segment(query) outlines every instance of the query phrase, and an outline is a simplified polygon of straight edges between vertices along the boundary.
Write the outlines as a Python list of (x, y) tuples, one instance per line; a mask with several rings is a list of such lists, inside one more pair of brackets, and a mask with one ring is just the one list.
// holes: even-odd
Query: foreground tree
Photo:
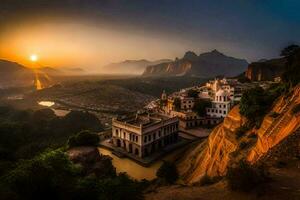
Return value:
[(178, 178), (178, 172), (176, 167), (175, 164), (170, 162), (164, 161), (160, 168), (157, 171), (156, 176), (165, 183), (170, 184), (174, 183)]
[(292, 87), (296, 85), (300, 82), (300, 47), (297, 45), (290, 45), (282, 50), (281, 55), (282, 57), (283, 55), (286, 59), (286, 63), (285, 70), (282, 76), (283, 81), (287, 83), (290, 87)]
[(82, 131), (80, 132), (74, 136), (71, 136), (68, 141), (68, 145), (69, 147), (84, 146), (97, 146), (100, 140), (98, 135), (89, 131)]
[(211, 102), (207, 100), (199, 99), (198, 98), (195, 102), (193, 109), (198, 115), (198, 116), (202, 116), (202, 117), (206, 115), (206, 108), (211, 107)]

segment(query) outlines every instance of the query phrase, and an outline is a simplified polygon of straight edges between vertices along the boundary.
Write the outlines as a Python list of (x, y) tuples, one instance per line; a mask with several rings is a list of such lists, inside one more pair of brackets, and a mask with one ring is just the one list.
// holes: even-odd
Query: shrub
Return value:
[(239, 165), (240, 166), (229, 168), (226, 177), (230, 189), (236, 191), (249, 192), (256, 189), (265, 187), (267, 182), (269, 181), (269, 179), (267, 171), (263, 166), (257, 167), (252, 166), (248, 163), (245, 161), (241, 161)]
[(199, 93), (197, 90), (191, 89), (189, 90), (188, 91), (188, 97), (190, 97), (197, 98)]
[(68, 141), (68, 145), (69, 147), (84, 146), (97, 146), (100, 140), (98, 135), (89, 131), (82, 131), (80, 132), (74, 136), (70, 137)]
[(199, 183), (201, 186), (210, 185), (211, 185), (221, 180), (221, 177), (211, 177), (206, 174), (201, 178), (201, 179)]
[(4, 178), (4, 183), (8, 186), (11, 191), (17, 195), (18, 199), (60, 199), (62, 194), (66, 195), (70, 195), (70, 190), (76, 182), (76, 178), (79, 174), (79, 171), (71, 161), (70, 161), (65, 153), (59, 150), (56, 150), (43, 153), (33, 159), (20, 162), (17, 167), (8, 173)]
[(206, 114), (206, 109), (207, 107), (211, 107), (211, 102), (206, 100), (200, 99), (198, 99), (197, 101), (196, 99), (193, 109), (198, 115), (199, 116), (205, 116)]
[(244, 141), (239, 144), (239, 149), (243, 150), (244, 149), (248, 147), (248, 143)]
[(277, 118), (280, 114), (276, 112), (271, 112), (270, 115), (270, 117), (275, 118)]
[(249, 90), (244, 93), (241, 99), (240, 106), (240, 114), (244, 116), (248, 119), (250, 124), (253, 124), (257, 126), (255, 127), (259, 127), (264, 116), (267, 113), (271, 106), (273, 101), (280, 95), (282, 94), (282, 88), (280, 84), (276, 84), (271, 87), (268, 91), (266, 91), (260, 87), (257, 87)]
[(170, 162), (164, 161), (160, 168), (157, 171), (156, 176), (161, 180), (166, 183), (171, 184), (175, 182), (178, 178), (178, 172), (176, 167), (175, 164)]
[(292, 108), (292, 113), (295, 114), (299, 113), (300, 111), (300, 104), (298, 104)]
[(246, 125), (242, 125), (244, 126), (240, 126), (236, 131), (236, 133), (235, 133), (237, 138), (239, 138), (243, 136), (249, 129), (250, 128)]

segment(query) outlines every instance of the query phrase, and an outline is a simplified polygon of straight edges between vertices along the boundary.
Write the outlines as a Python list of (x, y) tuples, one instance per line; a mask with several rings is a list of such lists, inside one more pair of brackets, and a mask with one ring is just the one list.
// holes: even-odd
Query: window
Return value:
[(147, 136), (145, 136), (144, 139), (144, 143), (148, 142), (147, 141)]
[(225, 108), (226, 108), (226, 105), (222, 106)]
[(222, 112), (225, 114), (226, 114), (226, 111)]
[(158, 133), (158, 137), (161, 137), (161, 131), (159, 129)]

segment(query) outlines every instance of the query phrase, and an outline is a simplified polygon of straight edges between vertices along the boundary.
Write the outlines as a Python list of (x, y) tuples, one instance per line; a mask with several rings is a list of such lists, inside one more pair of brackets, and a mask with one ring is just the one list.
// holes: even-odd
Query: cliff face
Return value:
[(257, 161), (273, 147), (283, 140), (288, 136), (299, 128), (300, 124), (300, 115), (296, 113), (295, 115), (292, 110), (296, 105), (300, 104), (300, 87), (297, 87), (292, 94), (288, 98), (282, 97), (278, 100), (272, 111), (277, 113), (280, 115), (275, 118), (268, 116), (265, 117), (261, 126), (256, 132), (258, 139), (256, 144), (251, 150), (247, 157), (247, 160), (254, 164)]
[(182, 59), (176, 59), (175, 61), (148, 66), (144, 71), (143, 76), (181, 76), (186, 75), (204, 77), (213, 77), (218, 75), (233, 76), (237, 75), (243, 72), (246, 68), (248, 64), (246, 60), (239, 59), (227, 56), (215, 50), (207, 53), (200, 54), (198, 57), (195, 53), (190, 51), (186, 52)]
[[(300, 103), (300, 85), (293, 90), (295, 91), (287, 97), (282, 97), (277, 100), (271, 112), (275, 112), (279, 114), (276, 118), (266, 115), (260, 128), (250, 130), (239, 139), (236, 135), (237, 128), (246, 123), (246, 119), (239, 114), (239, 107), (237, 106), (233, 108), (222, 124), (221, 124), (213, 130), (206, 142), (199, 145), (195, 148), (186, 153), (183, 159), (178, 162), (178, 169), (185, 182), (189, 184), (197, 182), (206, 174), (212, 177), (217, 176), (225, 176), (228, 167), (242, 159), (246, 159), (251, 163), (255, 163), (262, 157), (268, 153), (268, 151), (274, 147), (298, 129), (300, 125), (300, 114), (293, 114), (291, 109)], [(242, 148), (241, 143), (247, 144), (247, 148)], [(258, 139), (253, 139), (252, 135), (256, 135)]]
[(267, 61), (257, 62), (251, 63), (248, 67), (246, 71), (246, 77), (251, 80), (254, 81), (263, 81), (274, 80), (274, 78), (279, 77), (281, 76), (284, 70), (284, 68), (286, 60), (283, 58), (278, 58), (280, 59), (265, 60)]
[(224, 120), (224, 122), (214, 129), (206, 142), (196, 147), (195, 149), (188, 153), (186, 157), (179, 163), (178, 168), (182, 176), (187, 183), (193, 183), (198, 181), (206, 174), (210, 176), (221, 176), (225, 175), (227, 166), (230, 160), (230, 153), (234, 152), (237, 148), (238, 144), (234, 133), (238, 127), (242, 126), (246, 122), (246, 118), (240, 117), (238, 105), (231, 110), (228, 116)]

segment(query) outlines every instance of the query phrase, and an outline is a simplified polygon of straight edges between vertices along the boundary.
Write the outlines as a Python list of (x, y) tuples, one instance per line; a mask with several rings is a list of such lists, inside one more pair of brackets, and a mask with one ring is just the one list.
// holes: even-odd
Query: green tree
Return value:
[(201, 99), (197, 99), (195, 102), (193, 109), (193, 111), (195, 111), (198, 115), (199, 116), (206, 116), (206, 108), (212, 107), (211, 106), (211, 102), (207, 100)]
[(281, 55), (282, 57), (283, 55), (286, 59), (286, 64), (284, 72), (282, 76), (283, 81), (289, 84), (290, 87), (292, 87), (299, 83), (300, 81), (300, 47), (297, 45), (290, 45), (282, 50)]
[(79, 174), (79, 169), (74, 166), (65, 153), (59, 150), (45, 152), (31, 160), (21, 161), (15, 169), (10, 172), (4, 177), (4, 181), (11, 191), (16, 195), (17, 199), (63, 199), (71, 194), (73, 185), (77, 184), (76, 183), (76, 178)]
[(255, 123), (259, 126), (262, 119), (264, 115), (268, 110), (272, 101), (269, 101), (268, 94), (260, 87), (256, 87), (245, 92), (242, 97), (240, 103), (240, 113), (247, 118), (250, 122), (251, 123)]
[(199, 93), (198, 91), (194, 89), (190, 89), (190, 91), (189, 89), (187, 95), (188, 93), (188, 97), (190, 97), (197, 98)]
[(82, 131), (80, 132), (74, 136), (71, 136), (68, 141), (68, 145), (69, 147), (84, 146), (97, 146), (100, 140), (98, 135), (89, 131)]
[(181, 102), (180, 98), (175, 98), (173, 104), (176, 111), (179, 111), (181, 108)]
[(171, 184), (175, 182), (178, 178), (178, 172), (176, 167), (175, 164), (170, 162), (164, 161), (160, 168), (157, 171), (156, 176), (161, 180), (166, 183)]

